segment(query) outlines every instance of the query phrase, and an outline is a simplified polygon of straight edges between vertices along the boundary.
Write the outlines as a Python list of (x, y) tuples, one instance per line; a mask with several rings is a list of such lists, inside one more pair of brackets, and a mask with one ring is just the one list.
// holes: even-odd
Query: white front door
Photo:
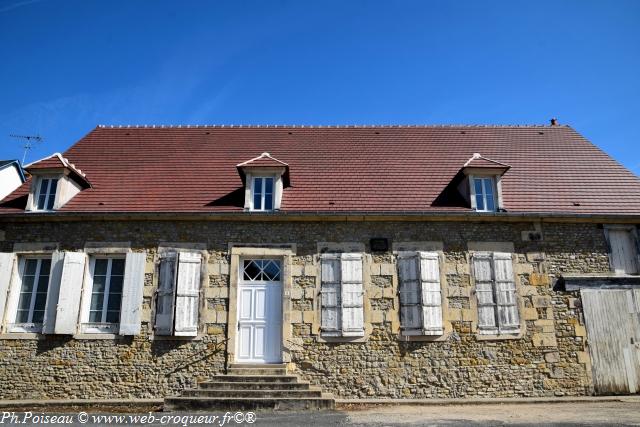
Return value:
[(281, 363), (282, 333), (282, 272), (280, 260), (266, 259), (243, 259), (240, 264), (238, 292), (238, 334), (236, 356), (238, 362), (257, 363)]

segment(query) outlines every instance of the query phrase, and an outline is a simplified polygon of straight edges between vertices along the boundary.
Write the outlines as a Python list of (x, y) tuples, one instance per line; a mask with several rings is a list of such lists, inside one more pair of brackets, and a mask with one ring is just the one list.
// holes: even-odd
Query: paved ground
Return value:
[(507, 425), (530, 426), (570, 426), (635, 425), (640, 426), (640, 402), (636, 401), (625, 402), (564, 403), (556, 404), (527, 404), (481, 405), (419, 406), (387, 406), (332, 413), (300, 414), (257, 414), (256, 426), (313, 426), (336, 425), (371, 426), (492, 426)]

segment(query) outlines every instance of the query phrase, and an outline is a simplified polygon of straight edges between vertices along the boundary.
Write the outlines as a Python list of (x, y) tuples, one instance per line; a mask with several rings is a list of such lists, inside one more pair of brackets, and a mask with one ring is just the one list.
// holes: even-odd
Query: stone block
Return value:
[(317, 290), (313, 287), (307, 287), (309, 288), (305, 288), (304, 295), (305, 298), (308, 299), (312, 299), (316, 298), (317, 294)]
[(303, 323), (303, 312), (299, 311), (291, 311), (290, 314), (290, 319), (291, 323)]
[(390, 263), (382, 263), (384, 264), (380, 264), (380, 267), (381, 275), (389, 276), (393, 276), (395, 273), (395, 265)]
[(533, 266), (530, 264), (515, 264), (514, 271), (515, 275), (524, 274), (531, 274), (533, 271)]
[(551, 282), (550, 276), (548, 274), (536, 273), (531, 273), (529, 276), (529, 280), (531, 285), (534, 286), (550, 286)]
[(462, 310), (456, 309), (450, 309), (449, 311), (448, 309), (446, 316), (446, 320), (448, 320), (452, 322), (458, 321), (462, 321)]
[(456, 266), (456, 272), (461, 275), (469, 275), (470, 273), (470, 265), (466, 263), (457, 263)]
[(548, 363), (556, 363), (560, 361), (560, 353), (558, 352), (546, 352), (544, 358), (545, 356), (545, 361)]
[(374, 263), (370, 264), (370, 274), (375, 276), (380, 275), (381, 275), (381, 264), (377, 263)]
[(384, 312), (376, 310), (372, 311), (371, 310), (370, 316), (371, 314), (370, 320), (371, 318), (371, 323), (383, 323), (384, 321)]
[(303, 311), (302, 314), (302, 321), (305, 323), (314, 323), (315, 319), (315, 312), (313, 311)]
[(229, 275), (230, 273), (230, 265), (227, 263), (219, 263), (219, 269), (220, 275)]
[(547, 333), (535, 333), (532, 339), (534, 347), (557, 347), (557, 343), (556, 339), (555, 334)]
[(578, 363), (585, 364), (590, 364), (590, 357), (588, 352), (584, 351), (580, 351), (576, 353)]
[(535, 296), (532, 298), (533, 302), (533, 306), (537, 308), (540, 307), (549, 307), (553, 304), (552, 303), (551, 297), (545, 296)]
[(528, 252), (527, 251), (526, 256), (527, 261), (531, 262), (535, 262), (544, 261), (545, 257), (545, 253), (541, 252)]
[(533, 286), (521, 286), (518, 292), (520, 296), (534, 296), (538, 294), (537, 288)]
[(304, 276), (304, 265), (294, 264), (290, 266), (291, 276)]
[(538, 313), (536, 309), (531, 307), (525, 307), (523, 310), (523, 316), (524, 320), (538, 320)]
[(293, 287), (291, 290), (291, 299), (294, 300), (298, 300), (302, 299), (304, 294), (304, 290), (298, 287)]
[(216, 311), (216, 323), (220, 323), (224, 324), (228, 323), (228, 312), (226, 311)]
[(476, 310), (472, 309), (463, 309), (461, 310), (462, 314), (462, 321), (469, 322), (473, 322), (477, 321), (477, 314)]
[(225, 334), (225, 330), (223, 326), (218, 324), (214, 324), (212, 325), (208, 325), (207, 330), (207, 334), (212, 335), (223, 335)]
[(390, 288), (384, 288), (383, 291), (383, 297), (386, 298), (392, 298), (396, 296), (397, 292), (394, 288), (388, 287)]
[(586, 330), (585, 326), (579, 324), (575, 324), (577, 325), (574, 325), (574, 332), (576, 337), (586, 337)]

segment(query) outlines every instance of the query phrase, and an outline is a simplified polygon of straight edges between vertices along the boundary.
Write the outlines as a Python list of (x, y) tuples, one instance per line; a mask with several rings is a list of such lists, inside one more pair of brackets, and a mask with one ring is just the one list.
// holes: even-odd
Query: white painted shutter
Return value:
[(617, 274), (636, 274), (638, 271), (637, 261), (638, 257), (635, 238), (632, 232), (626, 229), (609, 229), (608, 231), (611, 261), (612, 270)]
[(53, 334), (55, 330), (57, 307), (59, 299), (60, 289), (65, 253), (63, 252), (55, 251), (52, 255), (47, 296), (43, 321), (42, 334)]
[(496, 306), (494, 298), (492, 268), (493, 260), (490, 253), (477, 253), (473, 255), (473, 261), (475, 284), (478, 309), (478, 326), (480, 330), (489, 333), (493, 333), (497, 332), (496, 314)]
[(341, 334), (341, 297), (340, 290), (341, 286), (340, 281), (341, 274), (340, 259), (338, 255), (328, 254), (323, 254), (321, 257), (321, 330), (323, 335), (338, 336)]
[(422, 326), (424, 335), (441, 335), (443, 332), (441, 289), (439, 263), (439, 258), (437, 252), (420, 252), (421, 295), (422, 311)]
[(179, 336), (197, 336), (199, 300), (200, 278), (201, 261), (202, 257), (200, 253), (196, 252), (180, 252), (178, 258), (178, 274), (176, 294), (176, 300), (175, 323), (174, 335)]
[(2, 324), (3, 317), (6, 303), (8, 296), (8, 292), (12, 274), (15, 257), (14, 253), (0, 253), (0, 324)]
[(421, 294), (420, 271), (420, 259), (419, 254), (415, 252), (399, 254), (398, 259), (400, 310), (401, 330), (403, 335), (421, 335), (423, 322), (422, 317)]
[(79, 252), (65, 252), (64, 257), (58, 302), (56, 312), (56, 319), (54, 333), (58, 334), (73, 335), (76, 331), (85, 269), (86, 259), (86, 254)]
[(160, 257), (158, 283), (158, 289), (156, 295), (155, 333), (159, 335), (173, 335), (174, 311), (174, 307), (176, 287), (177, 265), (178, 252), (167, 252)]
[(139, 335), (141, 327), (141, 318), (146, 258), (146, 252), (131, 252), (126, 254), (123, 283), (119, 335)]
[(364, 324), (363, 317), (364, 313), (363, 300), (363, 277), (362, 254), (358, 253), (345, 253), (341, 255), (341, 274), (342, 318), (342, 336), (364, 336)]
[(495, 293), (497, 301), (498, 313), (498, 321), (500, 332), (513, 333), (518, 333), (520, 326), (517, 298), (514, 278), (512, 256), (510, 253), (505, 253), (495, 252), (493, 255), (493, 264), (495, 283)]

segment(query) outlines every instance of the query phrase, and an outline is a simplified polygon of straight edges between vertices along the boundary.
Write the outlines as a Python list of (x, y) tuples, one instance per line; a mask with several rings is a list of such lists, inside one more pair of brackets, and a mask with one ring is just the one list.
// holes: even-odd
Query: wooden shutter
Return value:
[(439, 335), (443, 333), (442, 309), (441, 286), (440, 281), (439, 258), (437, 252), (419, 252), (420, 262), (421, 290), (422, 316), (422, 327), (424, 335)]
[(341, 274), (342, 318), (342, 336), (364, 336), (364, 325), (363, 316), (364, 312), (363, 301), (363, 277), (362, 254), (358, 253), (345, 253), (341, 255)]
[(8, 292), (12, 274), (15, 257), (14, 253), (0, 253), (0, 326), (2, 322), (5, 309), (6, 302), (8, 297)]
[(86, 254), (79, 252), (65, 252), (62, 270), (59, 295), (56, 313), (56, 318), (54, 330), (54, 334), (62, 334), (71, 335), (76, 332), (80, 302), (85, 270), (86, 258)]
[(617, 274), (636, 274), (638, 271), (638, 255), (635, 236), (630, 229), (622, 229), (610, 228), (608, 233), (610, 252), (610, 262), (612, 270)]
[(156, 295), (155, 333), (159, 335), (173, 335), (175, 291), (176, 293), (177, 260), (178, 256), (177, 252), (168, 252), (160, 256), (159, 268), (158, 287)]
[(321, 331), (323, 335), (333, 336), (337, 336), (341, 334), (341, 298), (340, 289), (341, 265), (339, 256), (331, 254), (323, 254), (321, 257)]
[(176, 293), (175, 327), (173, 335), (180, 336), (197, 336), (199, 300), (200, 278), (201, 261), (202, 257), (200, 253), (196, 252), (180, 252), (178, 258), (178, 273)]
[(520, 326), (517, 298), (514, 277), (512, 255), (509, 253), (494, 252), (493, 257), (493, 266), (495, 282), (495, 293), (497, 302), (498, 314), (497, 318), (500, 332), (513, 333), (518, 333)]
[(398, 256), (399, 292), (400, 302), (400, 310), (401, 330), (403, 335), (421, 335), (423, 322), (422, 317), (421, 294), (420, 271), (420, 258), (419, 253), (411, 252), (412, 253), (400, 254)]
[(43, 334), (53, 334), (55, 330), (57, 307), (59, 299), (61, 281), (64, 262), (64, 252), (55, 251), (52, 255), (48, 287), (42, 331)]
[(119, 335), (139, 335), (141, 327), (141, 313), (142, 309), (144, 281), (146, 258), (146, 252), (131, 252), (126, 255), (123, 283)]
[(478, 307), (478, 326), (481, 332), (490, 333), (497, 333), (496, 310), (496, 305), (494, 297), (492, 268), (493, 260), (491, 254), (487, 253), (477, 253), (473, 255), (473, 262), (476, 294)]

